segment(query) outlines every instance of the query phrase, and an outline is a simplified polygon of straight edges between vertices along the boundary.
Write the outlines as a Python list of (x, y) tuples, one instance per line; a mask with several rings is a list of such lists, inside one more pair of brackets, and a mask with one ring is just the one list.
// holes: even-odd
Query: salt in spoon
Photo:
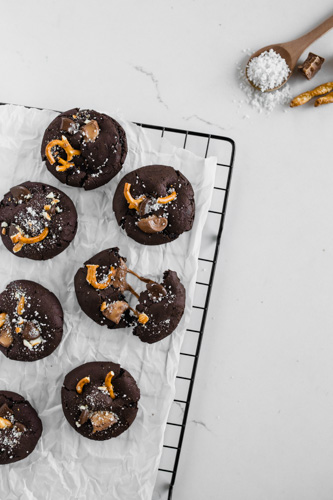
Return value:
[(272, 49), (282, 57), (286, 62), (290, 70), (288, 77), (279, 85), (273, 88), (264, 90), (264, 92), (269, 92), (277, 89), (284, 85), (290, 77), (296, 65), (299, 58), (305, 49), (326, 32), (333, 27), (333, 16), (331, 16), (318, 26), (306, 34), (301, 37), (289, 42), (269, 45), (257, 51), (251, 55), (246, 67), (246, 77), (251, 85), (258, 90), (260, 90), (249, 78), (247, 74), (247, 69), (248, 65), (253, 58), (257, 57), (264, 52)]

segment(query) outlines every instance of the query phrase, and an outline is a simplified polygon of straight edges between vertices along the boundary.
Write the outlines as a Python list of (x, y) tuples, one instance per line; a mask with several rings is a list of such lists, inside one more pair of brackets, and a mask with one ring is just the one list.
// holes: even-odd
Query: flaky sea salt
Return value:
[(274, 89), (282, 84), (286, 81), (290, 73), (290, 69), (285, 59), (279, 54), (272, 49), (269, 50), (262, 53), (257, 57), (251, 59), (246, 68), (247, 76), (254, 86), (258, 88), (263, 92)]
[(290, 102), (291, 96), (290, 86), (287, 84), (280, 89), (270, 92), (265, 93), (258, 90), (251, 86), (246, 78), (244, 68), (241, 66), (238, 67), (239, 75), (239, 85), (245, 96), (245, 101), (258, 111), (259, 113), (265, 112), (267, 114), (273, 111), (275, 107), (280, 105), (284, 105)]

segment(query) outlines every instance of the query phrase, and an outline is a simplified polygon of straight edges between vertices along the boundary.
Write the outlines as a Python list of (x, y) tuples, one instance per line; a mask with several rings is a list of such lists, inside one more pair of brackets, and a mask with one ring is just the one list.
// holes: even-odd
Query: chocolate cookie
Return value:
[[(83, 267), (78, 270), (74, 278), (75, 290), (79, 304), (82, 309), (92, 320), (101, 325), (106, 325), (109, 329), (123, 328), (133, 324), (134, 319), (129, 308), (124, 309), (122, 313), (116, 321), (112, 321), (106, 310), (101, 310), (103, 304), (115, 303), (119, 302), (123, 303), (126, 299), (124, 294), (126, 282), (126, 272), (124, 273), (125, 281), (121, 280), (122, 276), (122, 268), (125, 264), (126, 260), (119, 256), (119, 248), (112, 248), (102, 251), (85, 262)], [(111, 269), (117, 269), (120, 279), (115, 280), (113, 275), (111, 275)]]
[(47, 168), (60, 182), (77, 187), (82, 187), (87, 190), (92, 190), (109, 182), (121, 169), (126, 157), (128, 149), (125, 131), (116, 120), (105, 114), (99, 113), (93, 110), (82, 110), (78, 108), (74, 108), (59, 115), (52, 121), (46, 130), (42, 141), (41, 154), (43, 159), (46, 163)]
[(118, 364), (111, 362), (96, 362), (85, 363), (66, 374), (61, 394), (63, 410), (66, 418), (69, 423), (78, 433), (87, 438), (100, 441), (116, 437), (128, 429), (135, 419), (138, 409), (138, 402), (140, 398), (140, 391), (133, 377)]
[(154, 343), (163, 339), (171, 334), (177, 327), (184, 313), (186, 293), (184, 287), (178, 277), (176, 272), (168, 270), (163, 274), (163, 282), (160, 284), (147, 284), (147, 290), (140, 293), (139, 300), (139, 304), (135, 307), (139, 313), (144, 314), (149, 318), (148, 322), (144, 324), (137, 323), (132, 333), (139, 337), (141, 341), (149, 343)]
[(19, 257), (24, 257), (34, 260), (46, 260), (54, 257), (66, 249), (75, 236), (77, 228), (77, 213), (74, 205), (68, 196), (58, 189), (48, 185), (41, 183), (27, 181), (18, 186), (14, 186), (4, 197), (0, 204), (1, 237), (4, 244), (9, 251)]
[[(172, 333), (177, 326), (183, 314), (185, 306), (185, 289), (178, 277), (176, 272), (168, 270), (164, 274), (162, 284), (149, 279), (142, 277), (127, 267), (126, 258), (119, 256), (119, 249), (115, 247), (101, 252), (85, 262), (84, 266), (77, 271), (75, 278), (75, 289), (78, 301), (82, 309), (92, 320), (101, 325), (105, 325), (111, 329), (135, 326), (133, 333), (144, 342), (153, 343), (161, 340)], [(139, 295), (127, 281), (127, 274), (131, 274), (146, 284), (146, 290)], [(130, 306), (126, 297), (127, 292), (133, 295), (139, 300), (135, 310)]]
[(113, 208), (118, 223), (126, 232), (132, 238), (139, 243), (147, 245), (157, 245), (170, 242), (178, 238), (180, 234), (192, 228), (195, 212), (195, 205), (193, 188), (187, 178), (180, 172), (169, 166), (157, 165), (152, 165), (139, 168), (131, 172), (123, 177), (116, 190), (113, 201)]
[(8, 358), (21, 361), (35, 361), (51, 354), (57, 347), (61, 341), (63, 330), (63, 311), (60, 302), (54, 294), (39, 284), (29, 280), (18, 280), (10, 283), (0, 295), (0, 351)]
[(35, 448), (42, 432), (42, 423), (35, 409), (21, 396), (13, 392), (5, 391), (0, 391), (0, 465), (7, 464), (19, 461), (27, 457)]

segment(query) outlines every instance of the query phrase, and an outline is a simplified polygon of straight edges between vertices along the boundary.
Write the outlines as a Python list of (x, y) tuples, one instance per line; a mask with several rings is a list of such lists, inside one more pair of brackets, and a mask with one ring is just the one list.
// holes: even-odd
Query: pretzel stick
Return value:
[(333, 90), (333, 82), (329, 82), (324, 84), (323, 84), (310, 91), (301, 94), (296, 97), (291, 101), (290, 106), (290, 107), (294, 107), (305, 104), (307, 102), (312, 98), (316, 96), (320, 96), (329, 92)]
[(324, 96), (323, 96), (316, 100), (314, 106), (316, 107), (322, 105), (322, 104), (333, 103), (333, 92), (332, 92), (328, 94)]

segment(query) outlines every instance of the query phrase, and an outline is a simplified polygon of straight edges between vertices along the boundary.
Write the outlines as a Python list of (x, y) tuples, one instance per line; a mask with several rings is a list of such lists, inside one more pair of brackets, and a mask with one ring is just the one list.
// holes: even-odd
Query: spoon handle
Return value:
[(333, 27), (333, 15), (332, 15), (322, 23), (312, 30), (299, 38), (287, 43), (283, 44), (287, 50), (290, 47), (292, 47), (295, 54), (296, 60), (294, 61), (295, 65), (299, 57), (307, 47), (320, 37), (322, 35)]

